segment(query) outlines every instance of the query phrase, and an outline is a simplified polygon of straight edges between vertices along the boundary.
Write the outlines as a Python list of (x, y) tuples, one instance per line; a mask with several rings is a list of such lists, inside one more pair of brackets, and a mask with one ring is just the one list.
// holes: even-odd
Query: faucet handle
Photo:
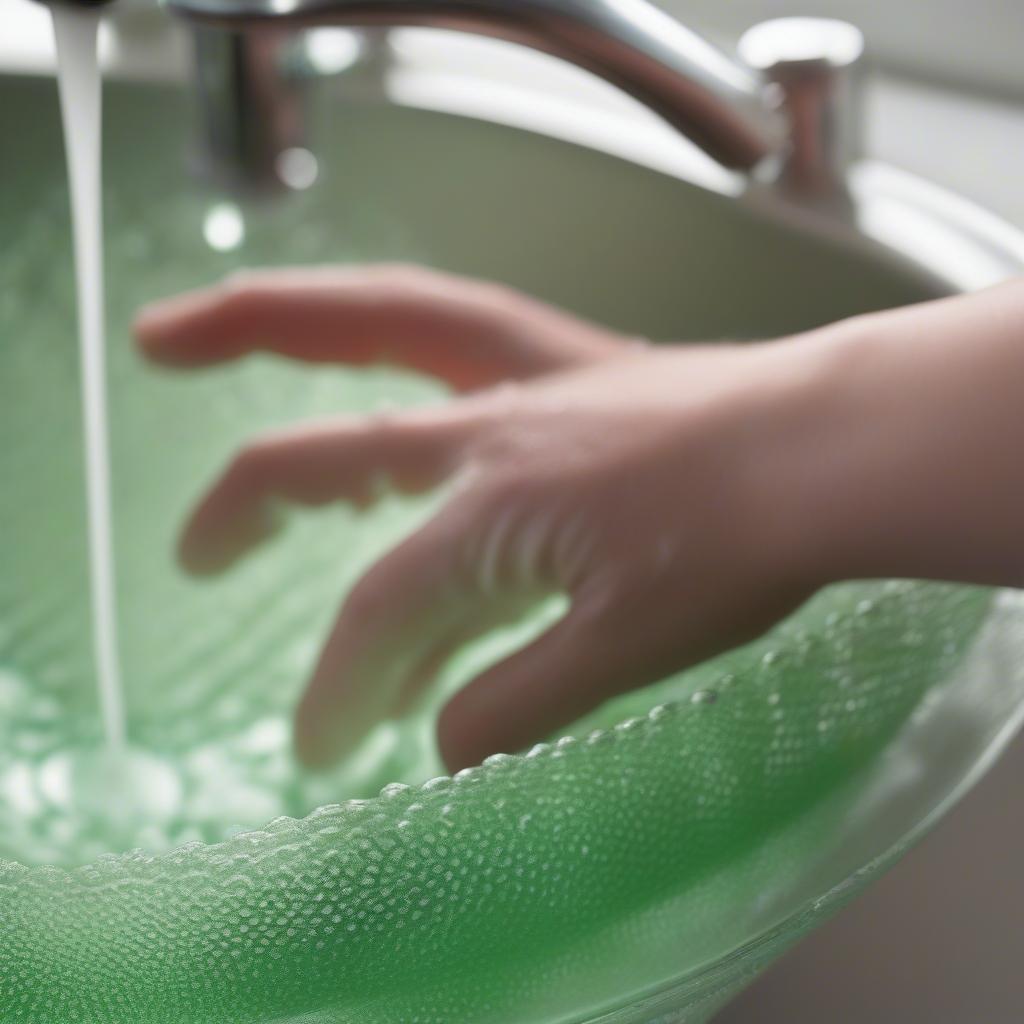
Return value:
[(845, 171), (861, 154), (863, 138), (861, 74), (865, 39), (859, 29), (849, 23), (831, 19), (800, 17), (786, 17), (763, 22), (750, 28), (739, 40), (740, 59), (781, 90), (783, 109), (789, 119), (789, 143), (783, 155), (777, 185), (805, 199), (826, 200), (846, 195)]

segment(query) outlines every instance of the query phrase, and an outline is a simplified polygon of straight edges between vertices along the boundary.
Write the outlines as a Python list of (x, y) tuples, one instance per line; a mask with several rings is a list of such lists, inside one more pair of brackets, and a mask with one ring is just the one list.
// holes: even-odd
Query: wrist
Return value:
[(1024, 505), (1024, 473), (1010, 441), (1019, 431), (1019, 377), (988, 354), (984, 336), (967, 345), (965, 325), (956, 323), (955, 300), (855, 318), (788, 341), (793, 356), (806, 362), (806, 380), (784, 464), (793, 499), (798, 564), (820, 584), (850, 578), (909, 577), (1012, 586), (1024, 583), (1018, 536)]
[[(861, 575), (856, 564), (862, 556), (864, 521), (850, 511), (851, 498), (866, 481), (852, 479), (855, 447), (860, 424), (869, 414), (861, 408), (860, 389), (852, 386), (851, 369), (863, 358), (862, 347), (867, 345), (846, 321), (839, 325), (767, 343), (779, 371), (774, 375), (766, 413), (755, 416), (755, 427), (760, 435), (752, 489), (764, 524), (770, 576), (813, 590), (844, 578)], [(862, 477), (865, 469), (858, 465), (857, 476)]]
[(790, 476), (799, 511), (795, 517), (800, 539), (800, 565), (820, 585), (845, 579), (911, 575), (906, 559), (906, 530), (893, 518), (896, 507), (910, 513), (902, 488), (900, 465), (913, 441), (898, 420), (907, 410), (889, 394), (894, 382), (886, 368), (888, 340), (884, 316), (864, 316), (844, 321), (791, 340), (809, 366), (800, 413), (800, 425), (792, 440)]

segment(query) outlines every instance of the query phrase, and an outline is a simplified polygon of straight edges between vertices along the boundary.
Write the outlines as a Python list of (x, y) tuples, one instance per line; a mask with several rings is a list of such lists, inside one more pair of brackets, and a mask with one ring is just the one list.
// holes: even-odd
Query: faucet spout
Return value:
[(566, 60), (609, 81), (643, 102), (726, 167), (748, 171), (779, 150), (786, 137), (785, 119), (773, 103), (774, 94), (759, 73), (735, 61), (646, 0), (168, 0), (171, 8), (190, 19), (235, 30), (258, 31), (261, 25), (280, 28), (330, 25), (440, 27), (485, 35), (523, 44)]

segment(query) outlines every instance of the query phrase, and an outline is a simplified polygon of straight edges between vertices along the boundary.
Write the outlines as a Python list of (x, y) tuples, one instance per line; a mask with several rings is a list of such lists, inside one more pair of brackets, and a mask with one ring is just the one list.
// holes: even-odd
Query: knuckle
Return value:
[(412, 296), (421, 296), (436, 291), (440, 275), (420, 265), (411, 263), (397, 262), (376, 265), (367, 271), (369, 281), (385, 296), (400, 298)]
[(357, 419), (338, 425), (339, 432), (359, 434), (385, 444), (401, 440), (411, 429), (404, 415), (394, 408), (383, 407), (374, 410)]
[(472, 293), (481, 307), (485, 309), (496, 319), (520, 319), (531, 311), (522, 293), (516, 289), (504, 283), (486, 280), (476, 280), (471, 282)]
[(387, 615), (390, 604), (386, 591), (380, 584), (375, 573), (372, 571), (358, 581), (345, 601), (344, 612), (356, 624), (367, 624), (381, 619)]
[(246, 301), (261, 291), (265, 279), (264, 275), (249, 269), (239, 269), (231, 272), (223, 278), (220, 288), (223, 302), (230, 304)]
[(276, 451), (277, 440), (270, 436), (252, 440), (237, 450), (230, 460), (226, 476), (233, 483), (244, 486), (259, 480), (265, 475)]
[(222, 478), (224, 485), (230, 489), (240, 489), (249, 484), (255, 473), (255, 466), (257, 458), (251, 445), (246, 445), (235, 452), (230, 458)]
[(580, 622), (600, 631), (608, 625), (618, 621), (624, 608), (637, 606), (643, 599), (643, 592), (629, 572), (619, 567), (606, 565), (590, 573), (575, 596), (574, 605), (578, 610)]
[(515, 471), (505, 469), (491, 472), (486, 480), (479, 483), (477, 490), (477, 502), (481, 515), (488, 518), (507, 514), (518, 506), (525, 504), (529, 505), (533, 498), (533, 487)]

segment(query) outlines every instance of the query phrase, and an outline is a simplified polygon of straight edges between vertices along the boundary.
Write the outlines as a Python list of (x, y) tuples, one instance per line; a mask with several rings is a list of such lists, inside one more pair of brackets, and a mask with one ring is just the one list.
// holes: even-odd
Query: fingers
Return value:
[(614, 335), (505, 288), (411, 267), (365, 267), (361, 268), (302, 268), (245, 273), (216, 286), (148, 305), (136, 318), (135, 334), (146, 356), (164, 365), (187, 368), (233, 360), (253, 351), (266, 351), (313, 363), (342, 363), (355, 366), (384, 363), (400, 365), (438, 377), (462, 392), (510, 379), (520, 379), (612, 355), (621, 347)]
[(370, 502), (383, 482), (404, 493), (418, 493), (441, 483), (458, 465), (460, 447), (474, 428), (469, 404), (393, 417), (372, 417), (356, 420), (337, 420), (267, 436), (244, 449), (206, 493), (190, 517), (179, 543), (179, 556), (186, 569), (202, 576), (222, 571), (275, 531), (277, 504), (283, 502), (315, 507), (336, 500), (362, 505)]
[(295, 730), (296, 753), (301, 761), (312, 769), (327, 767), (351, 751), (380, 720), (397, 713), (408, 678), (426, 665), (438, 665), (446, 640), (474, 608), (457, 575), (455, 551), (464, 527), (457, 512), (448, 509), (370, 568), (345, 602), (298, 709)]
[(573, 606), (565, 617), (531, 644), (486, 671), (455, 695), (442, 711), (438, 724), (438, 743), (443, 760), (451, 773), (479, 763), (494, 752), (517, 752), (563, 728), (613, 695), (658, 679), (626, 638), (620, 643), (608, 642), (612, 631), (587, 611), (584, 603)]
[(450, 700), (438, 719), (438, 743), (443, 760), (451, 772), (477, 764), (492, 753), (520, 751), (562, 729), (612, 697), (654, 683), (738, 645), (748, 643), (796, 609), (811, 593), (803, 588), (781, 590), (770, 598), (745, 607), (732, 586), (715, 596), (660, 590), (655, 582), (644, 586), (640, 577), (639, 585), (628, 585), (613, 596), (606, 588), (593, 588), (579, 596), (565, 617), (531, 644), (480, 675)]

